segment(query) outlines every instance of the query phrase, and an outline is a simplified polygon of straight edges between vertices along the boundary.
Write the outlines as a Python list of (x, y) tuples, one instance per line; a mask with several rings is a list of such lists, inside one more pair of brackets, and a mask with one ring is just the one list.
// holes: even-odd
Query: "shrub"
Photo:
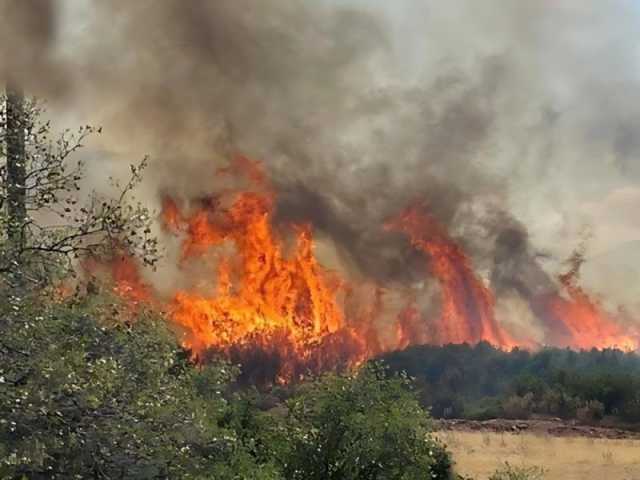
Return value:
[(604, 417), (604, 413), (605, 409), (603, 404), (596, 400), (592, 400), (586, 402), (583, 406), (577, 409), (576, 414), (577, 419), (583, 422), (588, 422), (599, 421)]
[(308, 384), (288, 402), (289, 410), (286, 433), (291, 443), (282, 443), (287, 451), (274, 455), (282, 459), (285, 478), (293, 480), (355, 480), (377, 478), (382, 480), (400, 478), (407, 480), (432, 479), (448, 479), (451, 473), (451, 461), (446, 449), (431, 436), (431, 423), (427, 412), (420, 407), (405, 375), (388, 375), (379, 364), (369, 364), (354, 375), (327, 374)]
[(464, 417), (473, 420), (486, 420), (502, 417), (502, 406), (500, 400), (493, 398), (485, 398), (478, 401), (466, 405), (463, 413)]
[(620, 412), (620, 416), (623, 420), (631, 422), (640, 422), (640, 392), (635, 397), (626, 403)]
[(537, 467), (517, 467), (513, 466), (506, 462), (503, 467), (497, 470), (488, 480), (542, 480), (545, 475), (544, 469)]
[(543, 395), (537, 407), (540, 412), (556, 416), (561, 416), (562, 414), (563, 396), (562, 392), (554, 390), (547, 390)]
[(133, 326), (103, 323), (96, 320), (100, 315), (99, 308), (91, 305), (48, 305), (25, 299), (12, 299), (12, 304), (0, 305), (2, 316), (0, 354), (0, 478), (64, 479), (71, 478), (110, 478), (133, 479), (158, 478), (237, 478), (236, 473), (260, 478), (258, 471), (276, 472), (269, 464), (259, 466), (237, 431), (224, 425), (222, 421), (229, 410), (225, 393), (227, 383), (234, 378), (234, 370), (223, 364), (214, 364), (202, 369), (194, 369), (161, 319), (141, 312)]
[(517, 395), (513, 395), (505, 400), (502, 405), (504, 416), (511, 419), (526, 419), (530, 417), (533, 405), (533, 393), (528, 393), (521, 397)]

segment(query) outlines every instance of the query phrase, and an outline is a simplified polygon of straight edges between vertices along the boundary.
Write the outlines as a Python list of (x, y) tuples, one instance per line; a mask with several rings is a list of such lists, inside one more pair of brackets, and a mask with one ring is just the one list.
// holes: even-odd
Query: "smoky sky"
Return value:
[[(1, 75), (21, 78), (30, 90), (50, 100), (53, 112), (104, 126), (105, 133), (90, 155), (93, 181), (100, 182), (104, 170), (117, 170), (147, 153), (153, 159), (145, 186), (145, 199), (155, 205), (164, 194), (196, 199), (221, 187), (213, 172), (236, 151), (262, 160), (279, 194), (278, 222), (311, 221), (321, 235), (334, 242), (344, 262), (359, 273), (381, 279), (413, 278), (416, 259), (403, 238), (383, 232), (383, 223), (413, 201), (421, 200), (468, 250), (479, 268), (491, 272), (501, 282), (547, 284), (536, 252), (545, 249), (560, 257), (575, 246), (582, 223), (602, 220), (584, 213), (582, 205), (605, 197), (618, 188), (634, 188), (640, 176), (639, 141), (634, 133), (640, 125), (637, 30), (640, 21), (639, 9), (630, 1), (565, 0), (476, 2), (471, 0), (375, 2), (268, 2), (257, 0), (190, 1), (152, 0), (95, 2), (28, 0), (3, 0)], [(603, 245), (616, 244), (603, 229)]]
[[(50, 48), (55, 40), (56, 20), (56, 6), (51, 0), (1, 0), (0, 5), (0, 78), (6, 81), (13, 81), (21, 84), (28, 89), (39, 82), (27, 81), (33, 78), (34, 74), (40, 74), (54, 70), (50, 57)], [(53, 90), (52, 83), (48, 88)]]

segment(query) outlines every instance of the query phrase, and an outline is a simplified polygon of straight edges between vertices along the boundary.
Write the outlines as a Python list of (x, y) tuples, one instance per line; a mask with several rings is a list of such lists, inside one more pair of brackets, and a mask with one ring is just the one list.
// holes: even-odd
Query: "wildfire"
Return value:
[[(198, 358), (210, 351), (219, 351), (231, 354), (258, 348), (271, 354), (279, 364), (278, 375), (285, 380), (303, 374), (305, 369), (320, 370), (341, 364), (352, 365), (366, 359), (366, 348), (356, 332), (348, 326), (337, 299), (344, 283), (321, 266), (315, 258), (311, 227), (307, 225), (292, 225), (293, 247), (285, 253), (285, 240), (274, 231), (272, 224), (274, 198), (261, 174), (253, 167), (248, 176), (258, 190), (234, 194), (230, 206), (223, 209), (215, 200), (200, 201), (195, 211), (187, 215), (178, 213), (173, 200), (165, 200), (164, 220), (168, 230), (185, 232), (183, 244), (183, 262), (190, 262), (207, 255), (214, 247), (233, 245), (234, 254), (219, 259), (213, 282), (215, 289), (208, 296), (180, 290), (168, 307), (172, 318), (184, 334), (184, 344)], [(235, 168), (254, 166), (242, 158)]]
[[(474, 273), (469, 259), (457, 243), (452, 240), (446, 232), (431, 215), (417, 205), (409, 208), (385, 227), (391, 230), (400, 230), (408, 235), (413, 245), (427, 255), (429, 268), (431, 272), (440, 284), (442, 291), (441, 315), (431, 337), (432, 342), (440, 344), (487, 341), (498, 346), (511, 347), (516, 345), (496, 322), (494, 315), (494, 298), (490, 291)], [(415, 312), (411, 310), (405, 312), (411, 323), (415, 323)]]
[(126, 250), (115, 250), (108, 260), (93, 258), (88, 258), (83, 261), (83, 269), (86, 274), (93, 279), (97, 277), (105, 277), (113, 283), (113, 289), (114, 293), (127, 301), (130, 305), (135, 306), (141, 304), (148, 304), (154, 302), (154, 293), (152, 289), (142, 278), (139, 265), (128, 255)]
[[(208, 272), (204, 283), (185, 286), (161, 302), (151, 287), (143, 282), (135, 264), (122, 255), (116, 255), (109, 268), (119, 294), (129, 301), (161, 303), (179, 332), (184, 347), (190, 350), (195, 361), (204, 361), (211, 355), (221, 354), (244, 365), (248, 380), (256, 382), (287, 381), (302, 377), (308, 372), (351, 367), (387, 351), (423, 344), (474, 343), (485, 341), (503, 348), (534, 346), (528, 339), (516, 340), (498, 324), (494, 314), (495, 299), (490, 289), (474, 271), (471, 261), (462, 248), (423, 206), (414, 205), (386, 224), (384, 229), (405, 233), (412, 246), (425, 255), (425, 273), (436, 279), (440, 288), (440, 314), (435, 318), (424, 317), (413, 294), (404, 295), (404, 305), (390, 307), (387, 289), (370, 281), (350, 282), (322, 266), (315, 255), (312, 225), (305, 224), (282, 226), (274, 223), (275, 194), (259, 163), (240, 156), (228, 168), (218, 171), (218, 175), (244, 178), (248, 183), (247, 188), (216, 192), (215, 196), (197, 199), (164, 198), (161, 218), (165, 231), (181, 238), (181, 254), (178, 267), (184, 271), (196, 268)], [(576, 284), (578, 266), (559, 279), (568, 296), (553, 293), (537, 301), (536, 314), (557, 326), (555, 344), (581, 348), (615, 346), (632, 349), (639, 347), (635, 337), (624, 335), (620, 326)]]
[(547, 296), (543, 301), (548, 316), (556, 322), (560, 322), (563, 328), (564, 338), (558, 338), (557, 343), (576, 348), (599, 348), (614, 347), (626, 350), (637, 350), (639, 345), (637, 336), (626, 335), (617, 321), (606, 312), (599, 302), (591, 298), (578, 284), (579, 272), (584, 259), (584, 253), (579, 250), (569, 259), (570, 267), (569, 271), (559, 276), (559, 281), (564, 288), (568, 298), (557, 295)]

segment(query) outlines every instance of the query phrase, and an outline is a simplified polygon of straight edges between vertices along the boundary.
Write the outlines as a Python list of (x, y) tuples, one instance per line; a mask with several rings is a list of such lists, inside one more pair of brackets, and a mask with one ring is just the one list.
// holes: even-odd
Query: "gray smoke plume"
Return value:
[(49, 48), (54, 40), (56, 27), (55, 6), (51, 0), (1, 0), (0, 5), (0, 80), (6, 81), (11, 80), (21, 84), (28, 88), (34, 86), (33, 73), (51, 71)]
[[(314, 225), (322, 241), (332, 244), (342, 267), (357, 276), (410, 284), (424, 274), (424, 260), (411, 249), (403, 237), (382, 231), (382, 224), (415, 200), (425, 201), (433, 213), (469, 251), (480, 271), (501, 291), (515, 291), (524, 298), (555, 287), (536, 254), (537, 247), (560, 259), (575, 246), (582, 224), (602, 221), (581, 208), (619, 188), (637, 185), (639, 142), (633, 133), (640, 124), (640, 106), (633, 101), (640, 89), (634, 43), (640, 14), (633, 2), (583, 0), (475, 2), (471, 0), (383, 2), (373, 1), (266, 2), (261, 0), (192, 1), (152, 0), (98, 2), (18, 0), (3, 21), (1, 76), (19, 71), (32, 90), (50, 99), (55, 111), (104, 126), (106, 133), (92, 155), (91, 179), (97, 183), (148, 152), (154, 161), (145, 186), (147, 200), (156, 205), (164, 194), (195, 200), (222, 187), (214, 173), (235, 151), (262, 160), (279, 194), (277, 218), (280, 223), (307, 221)], [(603, 229), (601, 250), (616, 245)]]

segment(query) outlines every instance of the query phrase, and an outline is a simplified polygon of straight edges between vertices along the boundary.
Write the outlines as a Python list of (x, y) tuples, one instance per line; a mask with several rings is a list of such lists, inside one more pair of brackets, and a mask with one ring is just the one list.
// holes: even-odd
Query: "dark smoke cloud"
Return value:
[(380, 65), (393, 62), (390, 39), (380, 18), (363, 10), (284, 3), (275, 5), (251, 0), (232, 2), (164, 2), (102, 2), (90, 31), (101, 41), (89, 44), (76, 67), (78, 87), (91, 99), (99, 94), (106, 118), (115, 143), (148, 152), (154, 157), (153, 185), (158, 192), (195, 197), (209, 193), (220, 185), (212, 174), (233, 150), (263, 159), (280, 194), (278, 218), (281, 222), (308, 220), (336, 244), (345, 261), (365, 275), (381, 279), (414, 276), (407, 265), (417, 265), (404, 238), (383, 233), (382, 224), (414, 200), (424, 200), (443, 223), (452, 223), (461, 204), (480, 194), (505, 190), (473, 163), (491, 136), (497, 107), (494, 103), (505, 71), (499, 57), (479, 61), (473, 78), (448, 68), (424, 85), (390, 87), (378, 79)]

